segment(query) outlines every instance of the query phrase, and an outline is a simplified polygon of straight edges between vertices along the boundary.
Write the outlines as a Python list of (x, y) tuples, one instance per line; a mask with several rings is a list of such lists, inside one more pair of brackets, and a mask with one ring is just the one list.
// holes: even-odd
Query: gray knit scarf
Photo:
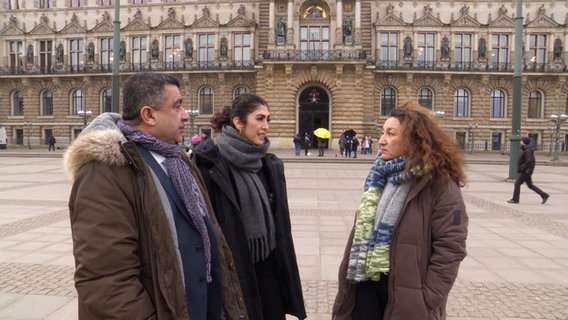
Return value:
[(121, 120), (117, 124), (121, 131), (128, 140), (138, 143), (143, 147), (150, 151), (157, 153), (165, 157), (165, 166), (176, 190), (179, 196), (182, 200), (189, 215), (201, 237), (204, 245), (206, 261), (206, 267), (207, 281), (211, 283), (211, 245), (204, 219), (207, 211), (202, 201), (199, 188), (187, 164), (181, 158), (181, 150), (179, 145), (175, 144), (169, 144), (160, 140), (153, 136), (145, 134), (139, 130), (126, 124)]
[(217, 143), (220, 153), (230, 164), (235, 181), (241, 208), (241, 217), (248, 242), (251, 258), (254, 263), (264, 260), (275, 247), (275, 227), (267, 192), (257, 173), (262, 167), (262, 159), (265, 155), (269, 146), (268, 139), (263, 145), (256, 145), (240, 135), (235, 128), (226, 125), (217, 139)]

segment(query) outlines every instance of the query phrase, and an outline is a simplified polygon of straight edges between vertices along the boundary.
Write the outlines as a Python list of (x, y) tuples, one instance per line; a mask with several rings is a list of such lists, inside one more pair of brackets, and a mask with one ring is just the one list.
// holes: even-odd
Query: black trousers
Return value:
[(521, 172), (515, 182), (514, 191), (512, 200), (519, 201), (520, 193), (520, 188), (523, 183), (526, 183), (528, 188), (532, 190), (538, 194), (544, 199), (545, 195), (547, 195), (547, 194), (533, 184), (532, 181), (531, 175), (524, 173)]
[(382, 275), (379, 281), (367, 281), (356, 284), (356, 294), (355, 305), (352, 320), (382, 320), (388, 301), (388, 275)]

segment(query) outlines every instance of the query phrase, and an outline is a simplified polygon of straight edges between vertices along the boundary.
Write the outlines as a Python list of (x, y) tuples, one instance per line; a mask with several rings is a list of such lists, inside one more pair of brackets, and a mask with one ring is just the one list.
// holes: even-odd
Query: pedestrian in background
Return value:
[(324, 139), (320, 138), (317, 139), (318, 153), (318, 157), (323, 157), (324, 155), (326, 145), (326, 141)]
[(64, 169), (73, 182), (69, 203), (75, 265), (75, 284), (78, 294), (78, 316), (80, 320), (101, 319), (243, 319), (247, 316), (239, 283), (231, 253), (222, 235), (198, 170), (192, 165), (180, 146), (188, 115), (183, 106), (178, 79), (167, 74), (149, 73), (136, 73), (123, 83), (123, 114), (103, 113), (94, 120), (69, 147), (64, 158)]
[(306, 131), (304, 138), (304, 144), (305, 152), (305, 156), (307, 156), (309, 155), (309, 151), (311, 140), (309, 135)]
[(520, 142), (521, 150), (517, 164), (517, 168), (518, 176), (515, 182), (513, 196), (510, 200), (506, 202), (515, 204), (519, 203), (520, 197), (520, 188), (523, 183), (526, 183), (527, 187), (537, 193), (542, 199), (542, 204), (546, 203), (550, 196), (532, 183), (532, 176), (536, 163), (534, 155), (534, 149), (531, 144), (531, 139), (528, 137), (523, 137)]
[(293, 141), (295, 148), (295, 154), (296, 156), (300, 156), (302, 140), (300, 133), (297, 133), (295, 137), (294, 136)]
[(48, 143), (48, 151), (55, 151), (55, 146), (56, 140), (54, 136), (52, 134), (49, 138)]
[(332, 320), (398, 319), (405, 320), (446, 319), (445, 307), (449, 293), (457, 276), (460, 263), (466, 255), (466, 243), (468, 219), (460, 188), (465, 185), (464, 161), (463, 154), (450, 136), (443, 131), (429, 111), (415, 102), (409, 102), (392, 110), (383, 125), (383, 134), (379, 139), (380, 150), (366, 180), (354, 226), (349, 238), (339, 270), (338, 291), (332, 311)]
[(201, 171), (217, 217), (234, 257), (250, 320), (285, 320), (287, 313), (303, 320), (306, 316), (302, 290), (291, 231), (286, 184), (283, 162), (274, 154), (268, 153), (269, 143), (267, 136), (269, 129), (270, 115), (267, 101), (253, 94), (241, 94), (234, 99), (231, 107), (225, 107), (222, 111), (215, 113), (211, 119), (212, 126), (215, 132), (220, 132), (215, 148), (206, 152), (197, 151), (193, 154), (195, 162)]

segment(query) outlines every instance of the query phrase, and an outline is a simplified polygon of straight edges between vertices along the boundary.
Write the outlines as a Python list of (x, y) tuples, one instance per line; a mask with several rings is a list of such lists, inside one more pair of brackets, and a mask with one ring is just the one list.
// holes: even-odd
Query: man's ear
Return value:
[(156, 122), (155, 115), (155, 111), (152, 107), (148, 106), (145, 106), (141, 108), (140, 113), (140, 117), (143, 123), (150, 126), (154, 126)]

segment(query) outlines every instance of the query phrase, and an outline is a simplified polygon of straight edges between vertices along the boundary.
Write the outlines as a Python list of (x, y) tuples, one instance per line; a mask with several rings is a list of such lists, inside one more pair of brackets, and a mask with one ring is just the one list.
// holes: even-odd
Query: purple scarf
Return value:
[(147, 150), (154, 152), (166, 157), (165, 166), (176, 190), (183, 202), (188, 213), (196, 228), (201, 236), (205, 249), (207, 281), (211, 283), (211, 245), (204, 219), (207, 211), (201, 200), (199, 188), (187, 164), (181, 158), (181, 149), (179, 145), (175, 144), (170, 144), (160, 140), (153, 136), (145, 134), (139, 130), (131, 126), (126, 124), (121, 120), (117, 124), (121, 131), (128, 140), (138, 143)]

